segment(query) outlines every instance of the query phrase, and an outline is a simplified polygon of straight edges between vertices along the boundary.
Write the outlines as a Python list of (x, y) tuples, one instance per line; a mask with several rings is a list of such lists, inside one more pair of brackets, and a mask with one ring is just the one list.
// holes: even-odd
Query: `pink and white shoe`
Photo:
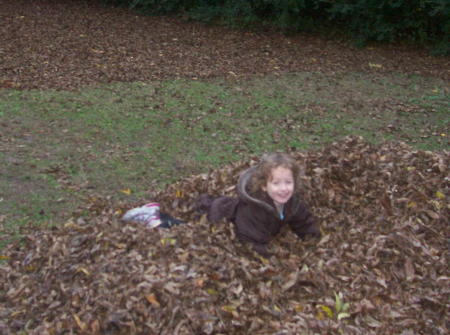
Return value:
[(122, 218), (123, 221), (130, 222), (138, 222), (146, 225), (147, 227), (152, 228), (159, 226), (162, 223), (160, 217), (160, 207), (159, 203), (153, 202), (140, 207), (135, 208), (130, 210), (126, 212)]

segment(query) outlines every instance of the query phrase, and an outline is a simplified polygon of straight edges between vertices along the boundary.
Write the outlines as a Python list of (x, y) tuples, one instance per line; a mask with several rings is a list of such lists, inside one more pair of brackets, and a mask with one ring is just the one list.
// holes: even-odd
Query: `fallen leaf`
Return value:
[(205, 278), (197, 278), (195, 281), (195, 285), (198, 287), (203, 287), (205, 283)]
[(81, 331), (84, 331), (86, 328), (86, 324), (80, 320), (80, 319), (78, 315), (74, 313), (73, 315), (72, 313), (72, 315)]
[(240, 317), (240, 313), (239, 315), (237, 308), (234, 306), (227, 305), (229, 306), (224, 306), (222, 310), (223, 310), (231, 314), (234, 318), (238, 319)]
[(341, 313), (340, 312), (337, 316), (338, 321), (339, 320), (350, 317), (350, 314), (345, 312)]
[(297, 269), (296, 271), (292, 273), (288, 276), (287, 281), (282, 287), (282, 291), (286, 291), (288, 290), (295, 285), (298, 279), (299, 273), (299, 272)]
[(438, 214), (435, 212), (431, 210), (425, 210), (426, 214), (431, 218), (435, 220), (438, 220), (439, 218), (439, 214)]
[(370, 316), (367, 316), (365, 319), (366, 323), (371, 327), (374, 328), (378, 328), (382, 327), (383, 324), (381, 322)]
[(375, 68), (379, 69), (383, 67), (381, 64), (375, 63), (370, 63), (369, 61), (369, 67), (374, 68)]
[(122, 189), (121, 192), (127, 195), (131, 195), (132, 192), (131, 189), (127, 188), (128, 189)]
[(405, 268), (406, 280), (411, 280), (414, 276), (415, 272), (413, 263), (411, 259), (412, 258), (407, 258), (405, 262)]
[(318, 246), (321, 246), (329, 242), (331, 237), (330, 234), (326, 234), (328, 235), (324, 235), (321, 239), (318, 244)]
[(85, 274), (86, 276), (90, 276), (91, 274), (87, 269), (83, 267), (79, 267), (77, 270), (77, 272), (81, 272)]
[(331, 308), (325, 305), (318, 305), (318, 309), (319, 307), (323, 312), (327, 313), (326, 314), (329, 318), (333, 318), (334, 314)]
[(174, 238), (164, 238), (160, 240), (160, 241), (163, 246), (168, 245), (172, 245), (176, 244), (176, 241), (178, 241)]
[(436, 196), (437, 198), (442, 200), (445, 199), (445, 195), (441, 192), (440, 191), (436, 191)]
[(205, 291), (210, 295), (217, 295), (218, 293), (218, 291), (212, 288), (209, 288)]
[(409, 201), (407, 204), (407, 208), (413, 208), (417, 207), (417, 203), (414, 201)]
[(161, 307), (161, 306), (155, 295), (152, 293), (153, 294), (149, 294), (145, 296), (146, 300), (152, 305), (157, 308)]

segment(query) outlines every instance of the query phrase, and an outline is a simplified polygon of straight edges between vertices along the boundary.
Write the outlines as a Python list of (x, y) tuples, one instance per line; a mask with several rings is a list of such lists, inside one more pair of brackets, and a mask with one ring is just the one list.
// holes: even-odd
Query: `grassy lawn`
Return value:
[(75, 213), (81, 213), (86, 203), (93, 197), (103, 197), (132, 202), (149, 200), (152, 191), (187, 175), (194, 174), (240, 159), (270, 151), (307, 150), (334, 141), (351, 134), (360, 135), (374, 143), (386, 140), (404, 141), (419, 149), (442, 150), (449, 148), (450, 92), (446, 82), (433, 78), (355, 73), (327, 75), (322, 73), (300, 73), (282, 76), (263, 77), (237, 82), (214, 80), (209, 81), (177, 80), (150, 83), (116, 84), (86, 88), (75, 92), (59, 91), (30, 91), (0, 90), (0, 203), (1, 245), (20, 235), (30, 227), (63, 223)]

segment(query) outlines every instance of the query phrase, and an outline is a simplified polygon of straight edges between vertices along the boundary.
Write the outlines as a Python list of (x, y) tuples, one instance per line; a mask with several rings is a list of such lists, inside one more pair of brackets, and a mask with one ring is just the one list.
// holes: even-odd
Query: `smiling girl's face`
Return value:
[(271, 199), (274, 201), (275, 205), (280, 206), (284, 205), (293, 195), (295, 183), (293, 174), (291, 170), (281, 166), (276, 167), (271, 170), (271, 175), (268, 179), (266, 184), (263, 188), (263, 191), (267, 192)]

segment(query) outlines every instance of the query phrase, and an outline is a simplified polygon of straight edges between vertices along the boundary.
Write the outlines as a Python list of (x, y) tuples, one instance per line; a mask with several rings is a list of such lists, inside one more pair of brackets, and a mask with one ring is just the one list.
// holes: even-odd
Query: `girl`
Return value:
[(307, 235), (320, 236), (320, 231), (314, 218), (301, 201), (299, 194), (299, 175), (300, 169), (293, 158), (283, 153), (274, 153), (263, 156), (259, 164), (248, 169), (241, 174), (237, 186), (238, 198), (226, 197), (220, 197), (216, 198), (206, 195), (200, 197), (198, 206), (200, 210), (207, 213), (208, 220), (214, 223), (224, 219), (232, 221), (235, 225), (236, 234), (240, 241), (251, 244), (255, 251), (266, 257), (270, 255), (267, 250), (267, 245), (274, 236), (278, 234), (284, 225), (288, 224), (297, 235), (302, 238)]

